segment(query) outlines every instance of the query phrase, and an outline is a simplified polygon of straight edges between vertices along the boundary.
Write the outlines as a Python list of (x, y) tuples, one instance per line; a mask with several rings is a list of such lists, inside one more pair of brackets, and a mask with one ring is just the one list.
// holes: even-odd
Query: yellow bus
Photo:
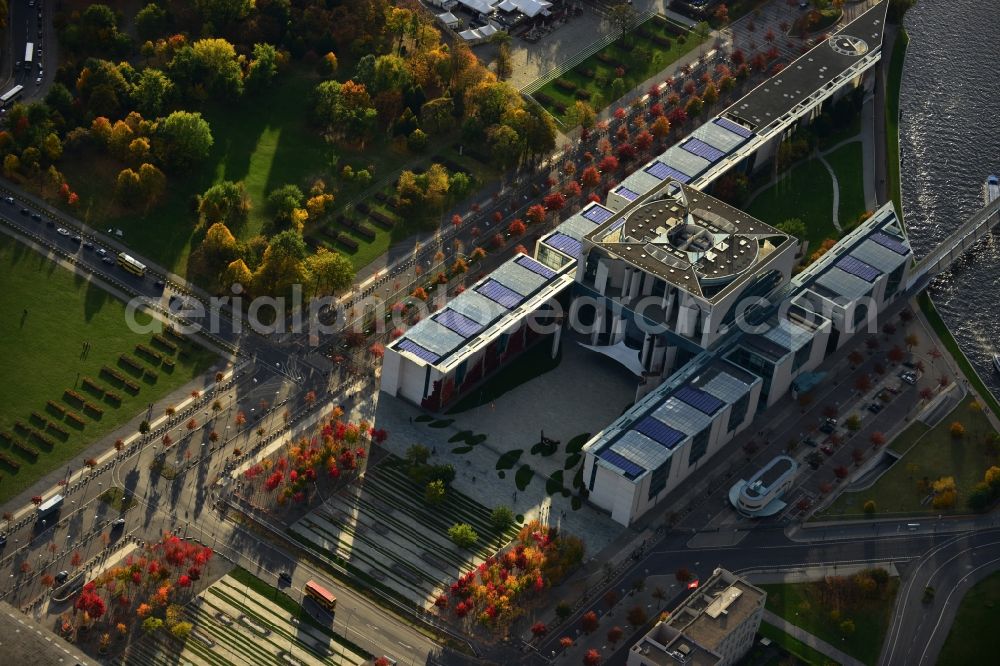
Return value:
[(118, 254), (118, 263), (122, 268), (131, 273), (138, 276), (143, 276), (146, 270), (146, 266), (125, 253), (123, 252)]
[(335, 611), (337, 599), (336, 596), (314, 581), (311, 580), (306, 583), (304, 590), (305, 594), (310, 597), (325, 609), (331, 613)]

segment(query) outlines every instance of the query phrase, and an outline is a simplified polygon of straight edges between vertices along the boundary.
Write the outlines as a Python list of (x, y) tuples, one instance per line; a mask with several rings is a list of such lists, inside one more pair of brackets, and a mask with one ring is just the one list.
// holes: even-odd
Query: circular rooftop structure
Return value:
[(738, 225), (714, 213), (697, 209), (690, 211), (678, 200), (666, 199), (644, 204), (631, 211), (625, 220), (620, 243), (630, 244), (630, 249), (639, 249), (671, 268), (692, 268), (697, 272), (699, 281), (707, 285), (722, 284), (731, 281), (756, 263), (760, 248), (757, 240), (751, 235), (739, 233)]

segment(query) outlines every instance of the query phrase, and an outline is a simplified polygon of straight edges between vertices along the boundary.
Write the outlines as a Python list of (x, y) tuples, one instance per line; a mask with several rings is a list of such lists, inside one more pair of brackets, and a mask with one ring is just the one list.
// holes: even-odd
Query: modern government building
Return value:
[(626, 526), (649, 510), (750, 424), (758, 413), (789, 395), (797, 378), (812, 371), (905, 290), (914, 255), (891, 203), (885, 205), (804, 270), (792, 275), (803, 249), (798, 240), (706, 193), (713, 181), (731, 169), (749, 173), (772, 160), (779, 145), (797, 126), (818, 117), (826, 104), (873, 82), (872, 68), (880, 59), (886, 2), (880, 2), (611, 189), (604, 204), (590, 203), (538, 240), (533, 257), (518, 254), (387, 346), (381, 378), (381, 390), (436, 412), (445, 410), (509, 360), (534, 344), (548, 345), (554, 355), (567, 340), (614, 358), (637, 376), (636, 403), (585, 444), (584, 480), (592, 503)]

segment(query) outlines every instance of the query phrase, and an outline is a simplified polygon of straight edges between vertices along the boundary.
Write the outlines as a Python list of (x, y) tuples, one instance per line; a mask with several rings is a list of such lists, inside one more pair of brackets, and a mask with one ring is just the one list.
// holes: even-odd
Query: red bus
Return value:
[(304, 590), (306, 596), (310, 597), (327, 610), (332, 613), (335, 609), (337, 600), (336, 596), (323, 587), (311, 580), (306, 583)]

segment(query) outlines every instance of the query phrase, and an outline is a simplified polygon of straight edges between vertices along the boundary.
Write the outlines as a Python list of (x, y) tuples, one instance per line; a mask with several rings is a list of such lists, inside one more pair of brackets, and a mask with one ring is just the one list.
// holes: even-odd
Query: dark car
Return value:
[(291, 574), (287, 571), (281, 571), (278, 575), (279, 582), (287, 584), (292, 584), (292, 578)]
[(165, 282), (162, 280), (158, 280), (154, 283), (155, 287), (159, 290), (163, 290), (165, 286)]
[(20, 213), (23, 216), (27, 216), (31, 215), (29, 210), (25, 208), (21, 208)]
[(817, 442), (812, 438), (811, 437), (807, 437), (803, 440), (802, 445), (803, 443), (806, 447), (807, 446), (815, 448), (817, 446)]
[(14, 205), (15, 201), (14, 201), (13, 197), (8, 196), (4, 198), (4, 201), (9, 205)]
[(37, 213), (33, 213), (32, 212), (31, 217), (34, 221), (39, 222), (42, 220), (41, 216)]
[(836, 423), (830, 423), (830, 421), (825, 421), (820, 427), (820, 431), (826, 434), (832, 434), (836, 428)]
[(828, 444), (825, 444), (820, 447), (820, 450), (824, 453), (829, 456), (833, 454), (834, 452), (833, 448)]
[(94, 248), (94, 244), (90, 241), (84, 241), (82, 246), (86, 249), (91, 250)]
[(115, 258), (111, 256), (105, 256), (100, 260), (104, 263), (110, 265), (114, 265), (116, 262)]
[(112, 529), (121, 528), (126, 524), (126, 520), (123, 518), (119, 518), (114, 520), (111, 524)]
[(62, 583), (67, 580), (69, 576), (69, 571), (63, 570), (56, 574), (54, 578), (57, 583)]
[(7, 536), (4, 534), (0, 534), (0, 547), (2, 547), (6, 545), (7, 541)]

